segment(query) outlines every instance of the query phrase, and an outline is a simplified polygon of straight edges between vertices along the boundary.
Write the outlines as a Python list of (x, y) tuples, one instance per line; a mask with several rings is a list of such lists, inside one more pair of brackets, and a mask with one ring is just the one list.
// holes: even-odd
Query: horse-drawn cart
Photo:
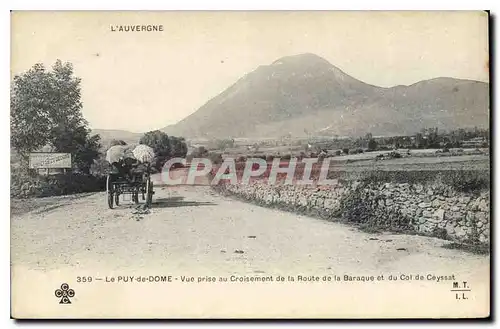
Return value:
[(144, 145), (140, 145), (133, 150), (133, 155), (127, 155), (127, 150), (122, 146), (114, 146), (107, 151), (107, 159), (110, 164), (110, 171), (107, 176), (106, 187), (108, 207), (112, 209), (114, 205), (119, 206), (121, 195), (131, 195), (131, 200), (137, 204), (140, 202), (140, 196), (148, 208), (152, 203), (152, 199), (154, 192), (153, 187), (153, 183), (151, 179), (151, 167), (150, 162), (154, 154), (151, 149)]

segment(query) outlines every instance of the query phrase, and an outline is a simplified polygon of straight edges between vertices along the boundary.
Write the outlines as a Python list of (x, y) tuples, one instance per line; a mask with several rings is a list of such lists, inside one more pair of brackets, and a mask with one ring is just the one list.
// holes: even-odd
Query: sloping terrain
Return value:
[(385, 88), (369, 85), (350, 76), (320, 57), (313, 54), (304, 54), (282, 58), (269, 65), (261, 66), (243, 77), (223, 92), (210, 100), (197, 111), (175, 125), (163, 128), (167, 133), (190, 138), (197, 137), (279, 137), (289, 134), (296, 136), (314, 135), (363, 135), (368, 132), (377, 135), (411, 134), (425, 127), (437, 127), (441, 129), (454, 129), (460, 127), (487, 127), (489, 120), (489, 87), (487, 83), (449, 78), (438, 78), (419, 82), (409, 86), (397, 86), (390, 88)]

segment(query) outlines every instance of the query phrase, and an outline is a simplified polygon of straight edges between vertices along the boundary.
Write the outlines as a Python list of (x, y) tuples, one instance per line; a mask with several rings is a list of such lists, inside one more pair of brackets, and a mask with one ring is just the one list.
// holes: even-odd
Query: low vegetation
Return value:
[(490, 189), (490, 173), (482, 170), (437, 170), (431, 171), (427, 170), (419, 171), (384, 171), (378, 170), (367, 173), (363, 175), (361, 181), (366, 184), (383, 182), (388, 183), (392, 183), (425, 184), (430, 182), (439, 183), (453, 187), (458, 192), (477, 193)]
[(82, 173), (64, 173), (45, 176), (47, 175), (28, 174), (23, 170), (13, 170), (11, 173), (10, 196), (13, 198), (19, 198), (40, 197), (55, 196), (71, 194), (89, 192), (105, 191), (106, 187), (106, 176), (93, 175)]

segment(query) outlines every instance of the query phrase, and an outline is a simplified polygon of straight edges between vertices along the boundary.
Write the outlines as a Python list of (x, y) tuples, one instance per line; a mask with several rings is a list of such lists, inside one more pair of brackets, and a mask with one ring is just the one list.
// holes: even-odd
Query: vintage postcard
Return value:
[(11, 303), (11, 316), (16, 319), (113, 318), (168, 319), (218, 318), (281, 319), (312, 318), (338, 319), (409, 318), (484, 318), (490, 315), (490, 154), (489, 13), (482, 11), (226, 11), (12, 11), (11, 16)]

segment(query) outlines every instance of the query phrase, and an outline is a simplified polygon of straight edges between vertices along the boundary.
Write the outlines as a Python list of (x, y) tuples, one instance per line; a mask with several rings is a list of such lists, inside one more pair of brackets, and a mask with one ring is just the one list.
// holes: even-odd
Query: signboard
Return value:
[(31, 169), (45, 168), (43, 169), (50, 168), (72, 168), (71, 157), (71, 153), (45, 153), (41, 152), (39, 153), (30, 153), (29, 160), (29, 164)]

